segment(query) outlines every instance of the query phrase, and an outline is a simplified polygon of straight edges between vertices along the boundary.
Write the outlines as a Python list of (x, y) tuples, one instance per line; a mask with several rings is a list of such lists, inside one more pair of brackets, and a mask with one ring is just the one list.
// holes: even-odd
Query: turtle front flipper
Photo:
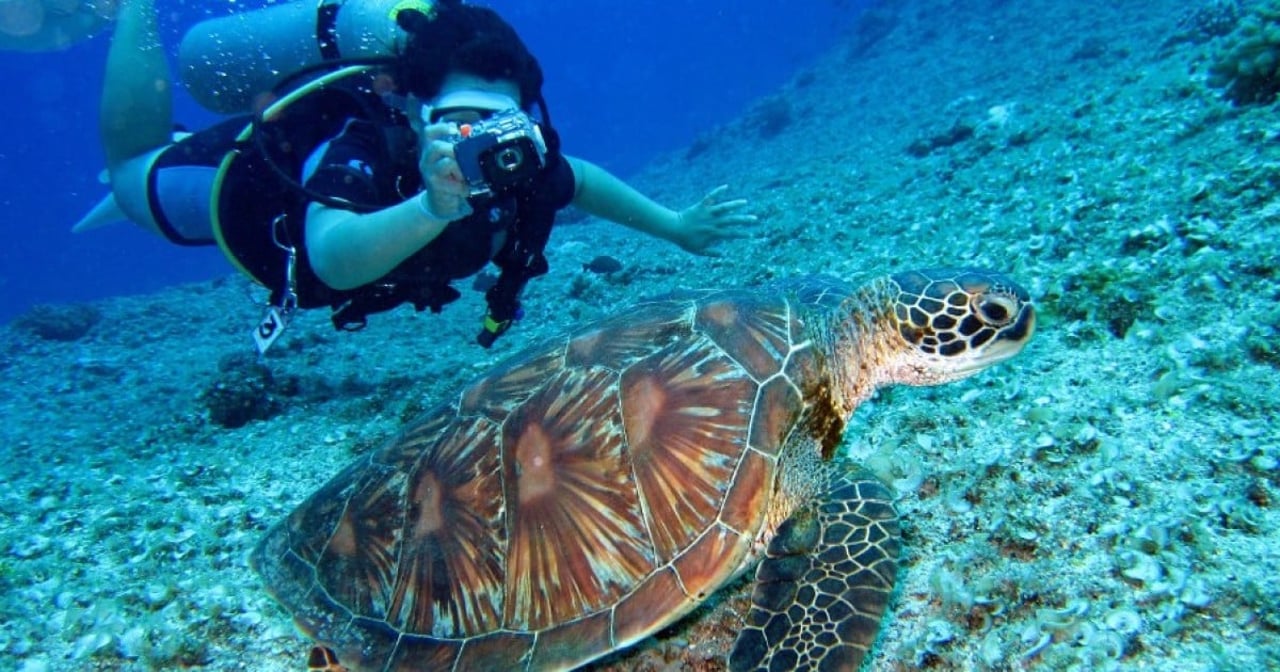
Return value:
[(757, 570), (752, 609), (730, 655), (729, 666), (733, 672), (755, 670), (859, 670), (875, 640), (895, 582), (900, 548), (900, 534), (897, 516), (889, 490), (873, 476), (840, 460), (827, 465), (829, 487), (814, 500), (804, 503), (779, 528)]

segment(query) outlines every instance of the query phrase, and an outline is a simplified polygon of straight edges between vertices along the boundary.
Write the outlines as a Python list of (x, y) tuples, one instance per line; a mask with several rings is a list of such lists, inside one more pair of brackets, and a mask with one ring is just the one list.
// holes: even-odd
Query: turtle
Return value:
[(267, 532), (250, 556), (268, 591), (319, 646), (331, 649), (350, 670), (570, 670), (643, 639), (693, 610), (721, 587), (755, 567), (751, 605), (727, 660), (729, 670), (855, 670), (869, 657), (895, 583), (902, 541), (891, 490), (840, 451), (845, 426), (855, 408), (883, 384), (934, 385), (968, 376), (1017, 354), (1034, 333), (1035, 310), (1027, 292), (1000, 272), (972, 268), (937, 268), (888, 274), (856, 288), (832, 277), (807, 276), (755, 288), (687, 291), (640, 302), (631, 309), (525, 351), (498, 364), (336, 475)]

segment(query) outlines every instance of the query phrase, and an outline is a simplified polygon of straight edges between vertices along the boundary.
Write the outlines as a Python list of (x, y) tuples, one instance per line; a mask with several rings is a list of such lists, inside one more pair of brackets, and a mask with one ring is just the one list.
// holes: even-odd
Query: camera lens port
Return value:
[(520, 148), (512, 146), (502, 149), (495, 157), (495, 164), (501, 169), (508, 172), (513, 172), (519, 169), (523, 163), (524, 155)]

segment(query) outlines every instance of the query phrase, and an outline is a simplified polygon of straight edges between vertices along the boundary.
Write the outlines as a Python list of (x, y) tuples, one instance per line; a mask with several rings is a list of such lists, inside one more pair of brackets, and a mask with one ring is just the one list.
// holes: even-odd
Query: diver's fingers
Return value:
[(728, 189), (728, 184), (723, 184), (714, 188), (703, 197), (701, 203), (705, 205), (710, 205), (722, 194)]
[(735, 199), (735, 200), (711, 204), (708, 206), (708, 210), (712, 215), (717, 215), (741, 208), (748, 204), (748, 199)]
[(453, 173), (461, 174), (458, 168), (453, 144), (442, 140), (436, 140), (429, 143), (422, 159), (422, 164), (430, 169), (432, 173), (444, 170)]
[(759, 218), (755, 215), (733, 215), (719, 219), (718, 223), (722, 225), (740, 225), (747, 226), (754, 225), (759, 223)]
[(459, 134), (458, 128), (456, 124), (449, 122), (441, 122), (424, 127), (423, 133), (423, 142), (428, 142), (441, 141)]

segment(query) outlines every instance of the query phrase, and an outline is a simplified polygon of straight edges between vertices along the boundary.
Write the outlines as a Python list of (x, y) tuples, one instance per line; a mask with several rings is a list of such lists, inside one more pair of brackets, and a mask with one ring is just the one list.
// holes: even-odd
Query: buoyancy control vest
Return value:
[[(304, 163), (321, 144), (339, 134), (351, 119), (367, 120), (381, 130), (385, 155), (378, 159), (397, 169), (377, 172), (384, 180), (417, 173), (416, 141), (401, 110), (386, 104), (377, 90), (377, 76), (372, 68), (356, 65), (319, 77), (280, 98), (242, 131), (220, 165), (212, 194), (213, 228), (218, 245), (237, 268), (270, 290), (270, 312), (261, 325), (282, 325), (293, 308), (331, 307), (334, 327), (347, 330), (363, 328), (369, 315), (409, 303), (417, 310), (437, 311), (460, 295), (449, 283), (461, 273), (448, 267), (424, 274), (395, 274), (351, 290), (336, 290), (324, 284), (313, 272), (304, 242), (306, 210), (310, 203), (324, 197), (302, 187)], [(531, 188), (517, 190), (502, 197), (512, 214), (503, 245), (490, 260), (501, 270), (496, 283), (485, 292), (488, 309), (485, 325), (503, 325), (487, 330), (494, 336), (520, 314), (519, 295), (529, 280), (546, 272), (547, 265), (543, 252), (560, 203)], [(545, 127), (548, 167), (562, 161), (557, 133)], [(367, 212), (394, 204), (324, 203), (331, 206)], [(381, 192), (410, 190), (406, 196), (421, 188), (418, 182), (382, 186)], [(493, 341), (482, 333), (478, 340), (486, 346)]]

